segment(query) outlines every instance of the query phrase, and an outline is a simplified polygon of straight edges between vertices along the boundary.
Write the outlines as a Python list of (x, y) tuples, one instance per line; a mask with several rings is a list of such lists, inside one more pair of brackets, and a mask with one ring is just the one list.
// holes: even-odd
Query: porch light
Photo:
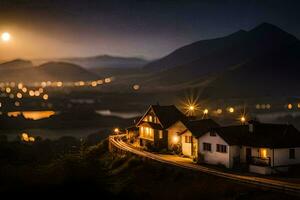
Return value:
[(242, 123), (245, 123), (246, 119), (243, 115), (240, 120), (241, 120)]
[(172, 139), (173, 143), (176, 144), (179, 142), (179, 137), (176, 135), (174, 135)]
[(120, 128), (115, 128), (114, 131), (117, 135), (120, 131), (119, 130), (119, 129)]
[(204, 109), (203, 113), (206, 114), (208, 114), (208, 109)]

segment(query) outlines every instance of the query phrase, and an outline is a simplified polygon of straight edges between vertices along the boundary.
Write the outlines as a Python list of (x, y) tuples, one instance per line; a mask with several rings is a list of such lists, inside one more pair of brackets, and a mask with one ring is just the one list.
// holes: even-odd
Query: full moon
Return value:
[(9, 41), (11, 37), (9, 33), (7, 32), (3, 32), (5, 33), (2, 33), (1, 37), (2, 41), (7, 42)]

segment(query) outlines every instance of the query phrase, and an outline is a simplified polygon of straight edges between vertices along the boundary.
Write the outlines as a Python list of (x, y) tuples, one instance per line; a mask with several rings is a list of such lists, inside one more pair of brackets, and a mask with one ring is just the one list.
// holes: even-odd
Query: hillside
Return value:
[(84, 57), (73, 57), (69, 58), (53, 59), (39, 60), (35, 60), (35, 63), (43, 63), (51, 61), (63, 62), (67, 62), (79, 65), (83, 67), (88, 69), (103, 68), (134, 68), (141, 67), (147, 64), (149, 62), (146, 60), (141, 58), (135, 57), (125, 57), (106, 55), (98, 55), (100, 56)]
[(257, 64), (259, 59), (263, 59), (263, 55), (269, 55), (271, 56), (277, 52), (283, 53), (292, 46), (299, 44), (299, 40), (295, 37), (275, 26), (267, 23), (264, 23), (249, 31), (241, 30), (222, 38), (200, 41), (183, 47), (173, 52), (167, 56), (161, 59), (148, 64), (144, 69), (157, 72), (153, 77), (153, 81), (162, 84), (178, 84), (197, 80), (204, 77), (218, 74), (230, 69), (238, 68), (255, 59)]
[(63, 62), (51, 62), (43, 64), (39, 66), (33, 66), (30, 61), (16, 60), (4, 64), (0, 64), (0, 81), (14, 81), (31, 82), (48, 80), (53, 81), (61, 80), (65, 81), (86, 80), (94, 80), (99, 77), (77, 65)]

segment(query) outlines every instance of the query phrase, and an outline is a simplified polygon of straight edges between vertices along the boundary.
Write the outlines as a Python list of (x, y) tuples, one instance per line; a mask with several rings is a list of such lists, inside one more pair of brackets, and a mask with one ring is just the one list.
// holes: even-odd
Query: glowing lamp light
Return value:
[(242, 123), (245, 123), (246, 119), (243, 115), (240, 120), (241, 120)]
[(96, 87), (97, 85), (97, 81), (93, 81), (91, 84), (92, 87)]
[(114, 131), (117, 135), (120, 131), (119, 128), (115, 128)]
[(6, 42), (10, 41), (11, 37), (10, 33), (6, 32), (5, 32), (3, 33), (2, 33), (1, 37), (2, 41)]
[(208, 109), (204, 109), (203, 114), (206, 114), (204, 115), (208, 114), (209, 110), (208, 112)]
[(287, 107), (290, 111), (293, 107), (293, 105), (292, 104), (288, 104)]
[(22, 133), (21, 135), (21, 139), (26, 142), (28, 142), (29, 141), (29, 137), (27, 133)]
[(179, 142), (179, 137), (176, 135), (175, 134), (172, 138), (173, 143), (176, 144)]
[(189, 108), (190, 111), (194, 111), (195, 109), (196, 108), (192, 105), (190, 105)]
[(44, 94), (43, 97), (44, 100), (48, 100), (49, 96), (46, 94)]
[(30, 142), (35, 142), (35, 138), (34, 137), (30, 137), (28, 138)]
[(22, 98), (22, 94), (21, 93), (17, 93), (17, 98), (21, 99)]
[(231, 113), (235, 112), (234, 111), (234, 108), (232, 107), (231, 107), (227, 110)]
[(140, 89), (140, 85), (136, 84), (134, 85), (133, 86), (134, 91), (135, 90), (139, 90)]

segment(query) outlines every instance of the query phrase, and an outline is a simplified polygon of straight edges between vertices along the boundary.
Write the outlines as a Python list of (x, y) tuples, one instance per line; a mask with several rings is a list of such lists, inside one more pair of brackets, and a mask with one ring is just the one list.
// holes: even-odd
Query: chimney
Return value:
[(251, 120), (249, 121), (248, 122), (249, 132), (253, 133), (255, 128), (255, 125), (259, 124), (260, 122), (256, 120)]
[(252, 123), (250, 123), (248, 124), (249, 128), (249, 132), (253, 133), (254, 131), (254, 124)]

